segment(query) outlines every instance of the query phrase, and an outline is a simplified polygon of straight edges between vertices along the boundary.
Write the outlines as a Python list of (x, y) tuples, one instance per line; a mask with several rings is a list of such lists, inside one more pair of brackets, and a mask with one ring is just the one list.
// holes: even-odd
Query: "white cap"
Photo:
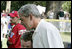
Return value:
[(46, 7), (45, 7), (38, 5), (37, 7), (41, 15), (43, 12), (45, 12)]

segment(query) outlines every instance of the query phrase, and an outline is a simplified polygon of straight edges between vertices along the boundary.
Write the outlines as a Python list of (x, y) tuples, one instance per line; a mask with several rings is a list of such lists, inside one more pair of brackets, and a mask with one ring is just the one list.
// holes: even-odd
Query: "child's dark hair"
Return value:
[(23, 34), (21, 37), (21, 39), (23, 39), (25, 41), (30, 41), (31, 40), (32, 42), (32, 36), (34, 32), (33, 30), (29, 30), (31, 31), (27, 31), (24, 33)]

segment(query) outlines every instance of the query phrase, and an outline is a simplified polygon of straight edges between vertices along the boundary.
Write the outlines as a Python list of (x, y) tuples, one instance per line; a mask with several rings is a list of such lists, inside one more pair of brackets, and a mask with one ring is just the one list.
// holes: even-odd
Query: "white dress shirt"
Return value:
[(35, 31), (32, 37), (33, 43), (33, 48), (64, 48), (63, 42), (61, 38), (59, 30), (52, 24), (48, 22), (47, 22), (43, 19), (42, 19), (37, 26)]

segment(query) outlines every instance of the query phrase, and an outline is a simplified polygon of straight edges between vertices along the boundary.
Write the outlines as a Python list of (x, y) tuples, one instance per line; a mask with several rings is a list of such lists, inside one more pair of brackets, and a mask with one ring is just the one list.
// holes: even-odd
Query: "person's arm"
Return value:
[(3, 30), (4, 25), (5, 24), (1, 23), (2, 27)]
[(12, 32), (11, 33), (11, 34), (8, 41), (10, 41), (7, 43), (11, 44), (15, 44), (16, 42), (16, 34)]

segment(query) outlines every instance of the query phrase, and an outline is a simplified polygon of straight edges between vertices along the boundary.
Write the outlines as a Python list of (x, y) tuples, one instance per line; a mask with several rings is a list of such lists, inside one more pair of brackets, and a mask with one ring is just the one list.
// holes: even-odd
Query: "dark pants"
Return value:
[(1, 42), (1, 49), (2, 47), (2, 40)]

